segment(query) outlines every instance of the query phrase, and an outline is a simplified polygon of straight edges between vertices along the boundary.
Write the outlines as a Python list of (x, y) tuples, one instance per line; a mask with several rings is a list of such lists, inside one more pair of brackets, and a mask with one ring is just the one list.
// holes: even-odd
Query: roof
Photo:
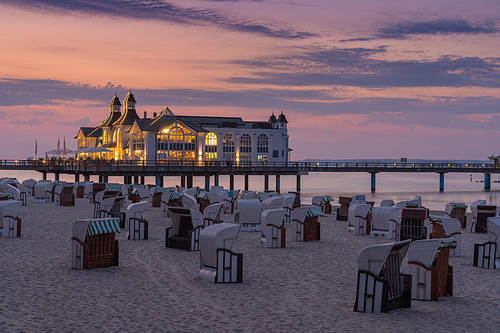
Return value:
[(137, 103), (135, 99), (133, 94), (130, 91), (126, 96), (124, 100), (124, 102), (125, 104), (130, 103)]
[(112, 99), (110, 105), (110, 106), (114, 106), (116, 105), (120, 106), (123, 104), (121, 104), (119, 99), (117, 95), (115, 93), (115, 95)]
[(135, 120), (140, 119), (135, 110), (135, 109), (129, 110), (131, 109), (125, 109), (125, 110), (121, 115), (119, 119), (112, 123), (114, 126), (119, 125), (131, 125), (133, 124)]
[(278, 122), (284, 123), (288, 123), (288, 122), (285, 116), (281, 110), (281, 113), (278, 118)]
[[(97, 128), (95, 127), (81, 127), (79, 131), (80, 133), (81, 131), (84, 137), (88, 137), (89, 134)], [(77, 139), (78, 135), (73, 138)]]
[(182, 123), (196, 132), (209, 132), (202, 127), (196, 122), (192, 122), (183, 118), (187, 117), (181, 117), (169, 115), (164, 115), (161, 117), (156, 118), (143, 130), (148, 131), (159, 131), (164, 127), (169, 125), (176, 121), (181, 121)]
[(274, 114), (274, 112), (272, 112), (272, 114), (269, 119), (268, 122), (271, 123), (275, 123), (277, 122), (277, 118), (276, 117)]

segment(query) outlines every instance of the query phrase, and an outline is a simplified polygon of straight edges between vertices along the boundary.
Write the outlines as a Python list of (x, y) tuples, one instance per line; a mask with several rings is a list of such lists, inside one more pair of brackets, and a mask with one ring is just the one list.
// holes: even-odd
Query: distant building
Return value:
[(107, 149), (109, 152), (97, 153), (99, 158), (121, 160), (142, 160), (148, 163), (180, 163), (187, 164), (209, 161), (230, 161), (235, 165), (247, 165), (253, 162), (263, 163), (276, 162), (288, 162), (289, 138), (287, 131), (287, 120), (282, 111), (278, 118), (272, 113), (268, 121), (254, 122), (247, 122), (238, 117), (213, 117), (183, 116), (175, 115), (167, 106), (158, 114), (154, 113), (152, 118), (147, 118), (144, 112), (144, 118), (140, 118), (136, 111), (136, 100), (130, 91), (123, 102), (124, 110), (116, 94), (111, 100), (109, 114), (97, 127), (81, 127), (76, 137), (78, 148)]

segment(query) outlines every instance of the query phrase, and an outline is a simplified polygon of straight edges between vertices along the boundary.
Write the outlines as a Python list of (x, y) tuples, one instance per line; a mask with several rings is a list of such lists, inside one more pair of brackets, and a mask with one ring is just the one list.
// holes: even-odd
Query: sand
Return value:
[[(335, 331), (350, 332), (414, 332), (497, 331), (500, 324), (500, 305), (499, 270), (472, 268), (473, 244), (485, 242), (488, 236), (463, 230), (462, 257), (450, 257), (450, 264), (454, 266), (454, 295), (438, 302), (413, 300), (411, 309), (400, 309), (387, 314), (366, 314), (353, 311), (356, 293), (357, 255), (366, 246), (387, 242), (367, 236), (355, 236), (347, 233), (347, 222), (336, 221), (333, 214), (321, 218), (321, 241), (305, 243), (292, 242), (288, 224), (286, 249), (267, 249), (259, 246), (260, 232), (240, 232), (234, 251), (244, 253), (243, 284), (213, 284), (199, 279), (199, 252), (165, 248), (164, 241), (167, 218), (161, 218), (160, 208), (151, 208), (144, 215), (149, 222), (149, 240), (137, 241), (126, 240), (124, 231), (120, 236), (120, 262), (118, 267), (79, 271), (70, 268), (70, 241), (73, 222), (93, 216), (93, 206), (85, 199), (76, 199), (76, 207), (58, 207), (53, 204), (35, 204), (30, 196), (27, 205), (21, 208), (22, 238), (0, 238), (0, 331), (5, 332), (149, 332), (331, 332)], [(231, 221), (234, 216), (226, 215), (224, 220)]]

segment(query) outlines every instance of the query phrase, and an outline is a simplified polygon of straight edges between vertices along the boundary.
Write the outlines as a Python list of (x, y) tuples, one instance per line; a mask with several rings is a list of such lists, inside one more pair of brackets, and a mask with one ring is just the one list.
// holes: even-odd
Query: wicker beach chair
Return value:
[(264, 210), (261, 214), (261, 227), (262, 237), (260, 242), (262, 246), (269, 248), (284, 248), (286, 245), (286, 230), (283, 226), (283, 220), (286, 210), (282, 209), (270, 209)]
[(348, 226), (348, 232), (357, 235), (369, 235), (371, 228), (371, 212), (372, 208), (370, 204), (351, 204), (349, 208), (348, 219), (349, 228)]
[(410, 240), (404, 241), (370, 246), (363, 249), (358, 256), (358, 274), (356, 299), (354, 310), (358, 312), (381, 313), (386, 313), (401, 308), (411, 308), (412, 275), (407, 274), (403, 274), (401, 270), (401, 265), (410, 245)]
[(184, 208), (170, 207), (169, 206), (167, 215), (171, 218), (171, 225), (166, 228), (165, 247), (174, 248), (186, 249), (191, 251), (195, 251), (199, 250), (199, 235), (204, 226), (203, 221), (204, 219), (202, 214), (197, 210)]
[(28, 196), (34, 196), (34, 187), (37, 183), (38, 182), (34, 179), (27, 179), (22, 182), (22, 184), (25, 186), (27, 190), (26, 192)]
[(143, 214), (146, 209), (147, 203), (145, 200), (140, 202), (131, 204), (127, 207), (125, 217), (125, 226), (128, 230), (128, 239), (133, 240), (141, 240), (148, 239), (148, 222), (143, 218)]
[(297, 194), (291, 193), (287, 193), (282, 195), (283, 199), (280, 207), (277, 208), (285, 209), (286, 213), (284, 218), (284, 222), (286, 223), (290, 223), (291, 221), (291, 215), (293, 208), (294, 210), (293, 205), (295, 201), (296, 195)]
[(37, 203), (45, 203), (52, 202), (51, 194), (52, 192), (52, 188), (54, 184), (50, 181), (40, 181), (35, 185), (34, 190), (34, 202)]
[[(478, 233), (486, 233), (487, 231), (487, 219), (491, 217), (495, 217), (496, 216), (497, 206), (493, 205), (477, 205), (477, 215), (475, 222), (475, 232)], [(472, 229), (474, 225), (471, 225), (471, 231)]]
[(340, 208), (337, 209), (336, 219), (339, 221), (347, 221), (348, 219), (349, 211), (349, 207), (352, 200), (352, 198), (350, 197), (346, 197), (340, 196), (339, 199)]
[(395, 204), (393, 200), (391, 199), (385, 199), (381, 201), (380, 206), (381, 207), (391, 207), (395, 206)]
[(232, 249), (239, 233), (241, 225), (235, 223), (224, 222), (212, 225), (203, 229), (200, 234), (200, 266), (199, 277), (204, 280), (214, 283), (242, 283), (243, 268), (243, 254), (233, 252)]
[(320, 240), (320, 225), (318, 217), (324, 215), (320, 207), (314, 206), (304, 206), (295, 208), (292, 212), (291, 227), (292, 237), (292, 241), (300, 241), (305, 242), (317, 240)]
[(454, 238), (449, 239), (432, 239), (418, 240), (411, 243), (408, 252), (408, 270), (412, 277), (412, 287), (411, 289), (412, 299), (437, 301), (442, 297), (446, 295), (453, 296), (453, 267), (449, 265), (449, 251), (457, 246)]
[(430, 216), (429, 220), (432, 225), (432, 231), (430, 235), (430, 239), (441, 238), (453, 238), (456, 240), (457, 244), (455, 248), (450, 250), (450, 256), (461, 256), (462, 239), (461, 226), (462, 226), (459, 220), (454, 218), (438, 216)]
[(55, 187), (54, 194), (54, 204), (57, 206), (74, 206), (75, 204), (74, 185), (72, 184), (60, 184)]
[(221, 223), (220, 216), (222, 209), (223, 211), (222, 204), (223, 203), (216, 203), (206, 207), (203, 212), (203, 221), (204, 227), (206, 227), (212, 225), (212, 224)]
[(488, 242), (480, 244), (474, 244), (474, 249), (473, 266), (475, 267), (486, 268), (491, 269), (500, 268), (500, 217), (487, 217)]
[(282, 196), (278, 196), (274, 197), (270, 197), (264, 200), (262, 200), (262, 210), (273, 209), (280, 209), (282, 204), (283, 198)]
[(465, 229), (467, 224), (467, 220), (466, 215), (467, 205), (464, 204), (466, 203), (447, 203), (445, 207), (445, 212), (446, 216), (459, 220), (461, 224), (461, 228)]
[(186, 193), (183, 193), (181, 196), (182, 207), (185, 208), (198, 210), (198, 204), (196, 198)]
[(262, 210), (261, 206), (261, 202), (257, 199), (237, 199), (235, 207), (235, 215), (234, 222), (241, 224), (241, 231), (260, 231), (261, 227), (260, 223)]
[(398, 240), (400, 231), (400, 221), (401, 217), (400, 214), (401, 208), (395, 207), (385, 206), (380, 207), (373, 207), (371, 217), (371, 227), (370, 236), (380, 238), (393, 239)]
[(400, 240), (410, 239), (414, 240), (427, 239), (427, 228), (423, 225), (428, 215), (428, 210), (425, 208), (403, 208), (400, 212), (401, 219), (400, 234)]
[(9, 200), (5, 201), (0, 201), (0, 236), (5, 238), (10, 237), (21, 237), (21, 220), (18, 216), (19, 211), (23, 203), (19, 201)]

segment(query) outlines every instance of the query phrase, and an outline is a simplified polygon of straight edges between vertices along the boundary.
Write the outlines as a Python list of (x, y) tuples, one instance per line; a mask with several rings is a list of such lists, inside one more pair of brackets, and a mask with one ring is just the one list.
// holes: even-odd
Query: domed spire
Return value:
[(273, 124), (277, 122), (277, 119), (275, 115), (274, 116), (274, 112), (273, 110), (272, 114), (269, 119), (268, 122), (269, 123)]
[(112, 99), (110, 104), (109, 105), (110, 107), (117, 106), (122, 106), (122, 105), (117, 95), (115, 93), (115, 95)]
[[(137, 103), (135, 99), (133, 94), (132, 94), (130, 90), (128, 94), (127, 92), (126, 98), (125, 96), (124, 102), (127, 107), (128, 104), (135, 103), (133, 104)], [(134, 106), (135, 108), (135, 105)]]
[(281, 123), (288, 123), (288, 122), (284, 114), (283, 115), (283, 111), (281, 111), (281, 113), (278, 118), (278, 122)]

